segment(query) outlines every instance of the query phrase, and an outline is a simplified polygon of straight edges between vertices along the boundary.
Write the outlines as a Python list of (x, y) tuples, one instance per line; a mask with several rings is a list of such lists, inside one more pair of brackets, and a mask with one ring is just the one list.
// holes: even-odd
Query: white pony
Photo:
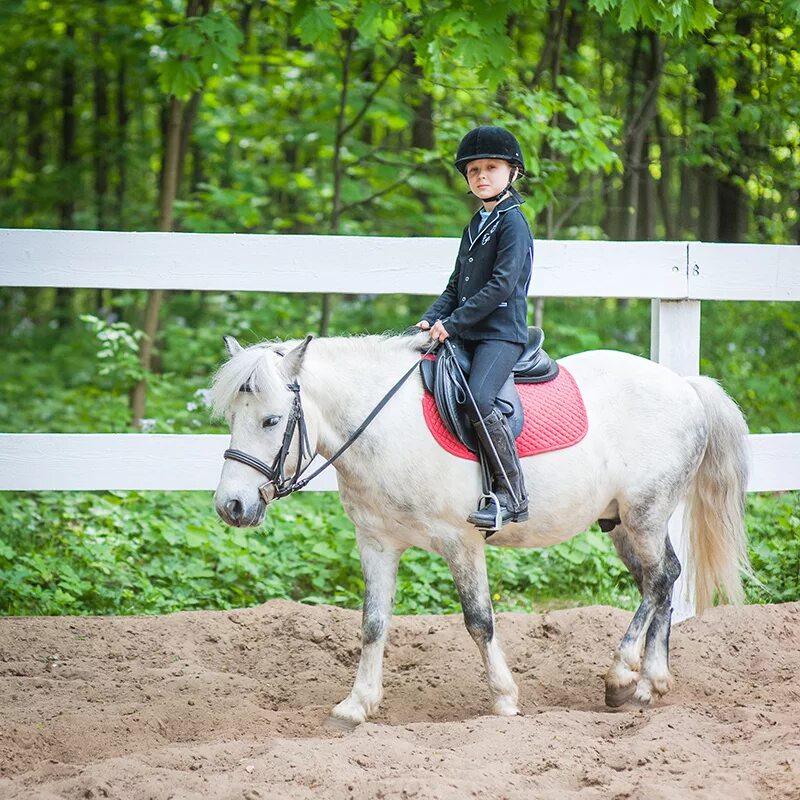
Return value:
[[(478, 464), (450, 455), (435, 442), (423, 419), (421, 377), (412, 374), (348, 450), (335, 461), (341, 500), (355, 527), (365, 583), (361, 657), (351, 694), (332, 709), (331, 722), (357, 726), (375, 712), (382, 698), (382, 657), (393, 606), (398, 560), (406, 548), (416, 546), (440, 554), (450, 566), (461, 601), (466, 625), (484, 660), (494, 714), (518, 714), (518, 690), (496, 635), (484, 553), (485, 544), (514, 547), (543, 547), (565, 541), (600, 519), (641, 590), (642, 601), (620, 643), (605, 679), (607, 705), (647, 704), (671, 689), (668, 660), (672, 586), (682, 569), (667, 536), (667, 520), (683, 498), (690, 530), (688, 568), (698, 614), (713, 603), (716, 595), (735, 603), (743, 598), (739, 571), (749, 571), (743, 517), (747, 469), (744, 418), (733, 400), (711, 378), (685, 378), (645, 359), (612, 350), (574, 354), (558, 362), (570, 371), (582, 393), (590, 425), (584, 439), (569, 448), (522, 459), (532, 509), (528, 522), (508, 525), (485, 541), (482, 533), (465, 521), (482, 490)], [(216, 412), (226, 416), (231, 426), (231, 447), (246, 460), (225, 460), (215, 498), (221, 519), (235, 526), (258, 526), (269, 501), (292, 490), (266, 464), (289, 476), (318, 453), (327, 458), (336, 452), (429, 343), (425, 333), (417, 336), (369, 336), (261, 344), (244, 349), (231, 337), (225, 338), (231, 358), (216, 374), (211, 395)], [(300, 407), (304, 425), (295, 425)]]

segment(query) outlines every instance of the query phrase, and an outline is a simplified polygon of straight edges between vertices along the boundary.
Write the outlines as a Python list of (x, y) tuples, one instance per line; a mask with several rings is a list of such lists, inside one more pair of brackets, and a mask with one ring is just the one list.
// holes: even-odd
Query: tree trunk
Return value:
[(127, 102), (127, 67), (124, 53), (120, 59), (117, 71), (117, 108), (116, 159), (117, 181), (116, 188), (116, 225), (118, 230), (125, 230), (127, 227), (125, 219), (125, 195), (127, 187), (127, 157), (126, 153), (127, 145), (129, 114)]
[(36, 91), (26, 92), (27, 118), (27, 155), (30, 161), (30, 168), (33, 173), (39, 175), (43, 166), (45, 138), (44, 124), (45, 107), (43, 98), (40, 92)]
[[(748, 207), (748, 199), (740, 184), (747, 170), (741, 166), (747, 162), (748, 141), (746, 137), (740, 137), (739, 146), (742, 158), (734, 158), (730, 166), (729, 174), (719, 177), (717, 185), (717, 204), (719, 217), (718, 240), (724, 242), (739, 242), (744, 239), (747, 231)], [(734, 77), (736, 82), (734, 91), (736, 99), (741, 98), (745, 105), (751, 97), (753, 79), (751, 69), (744, 54), (738, 53), (734, 67)], [(737, 17), (735, 27), (737, 35), (747, 40), (751, 39), (753, 28), (753, 18), (747, 14)], [(737, 102), (733, 117), (739, 116), (741, 104)]]
[[(800, 217), (796, 221), (794, 228), (794, 235), (796, 244), (800, 245)], [(796, 190), (793, 194), (794, 198), (794, 208), (800, 208), (800, 190)]]
[(673, 242), (677, 237), (674, 215), (670, 203), (670, 196), (672, 171), (670, 142), (667, 132), (664, 127), (662, 118), (660, 114), (656, 114), (655, 121), (656, 133), (660, 146), (660, 163), (661, 171), (660, 178), (657, 182), (657, 193), (666, 239)]
[[(550, 11), (548, 32), (544, 48), (530, 84), (531, 88), (539, 83), (545, 69), (549, 68), (551, 88), (554, 92), (558, 92), (558, 81), (561, 70), (561, 60), (567, 10), (567, 0), (559, 0), (558, 6)], [(554, 235), (555, 201), (553, 199), (543, 210), (539, 220), (544, 222), (545, 235), (549, 240)], [(545, 299), (537, 296), (534, 301), (534, 324), (541, 327), (544, 319)], [(541, 157), (543, 162), (555, 157), (549, 142), (546, 138), (542, 146)], [(555, 128), (560, 126), (561, 122), (557, 111), (549, 121), (549, 127)]]
[[(176, 196), (183, 104), (178, 98), (172, 96), (170, 101), (164, 157), (162, 167), (162, 181), (158, 230), (164, 232), (172, 230), (173, 222), (174, 201)], [(159, 313), (164, 294), (162, 289), (147, 292), (143, 331), (145, 335), (140, 344), (139, 360), (143, 369), (149, 372), (152, 366), (153, 347), (158, 331)], [(143, 379), (136, 383), (131, 394), (132, 427), (139, 428), (145, 412), (147, 381)]]
[[(14, 124), (10, 132), (9, 140), (4, 144), (9, 147), (9, 155), (6, 178), (13, 176), (18, 168), (18, 161), (21, 157), (24, 163), (27, 154), (27, 163), (24, 168), (34, 175), (41, 175), (45, 163), (46, 141), (46, 130), (45, 115), (47, 110), (43, 88), (39, 88), (41, 76), (37, 76), (34, 70), (26, 70), (23, 76), (24, 89), (16, 100), (13, 96), (8, 99), (8, 109), (17, 108), (24, 109), (24, 116), (15, 114), (11, 118)], [(22, 213), (31, 214), (31, 200), (26, 200), (21, 203)], [(44, 219), (45, 224), (53, 225), (52, 218), (49, 213)]]
[[(70, 55), (64, 59), (61, 80), (61, 95), (62, 117), (61, 140), (61, 172), (65, 179), (62, 195), (59, 205), (60, 227), (64, 229), (72, 229), (75, 208), (74, 203), (74, 188), (76, 160), (75, 153), (76, 124), (75, 117), (76, 75), (74, 57)], [(67, 24), (66, 35), (69, 41), (70, 50), (74, 49), (75, 29), (73, 25)]]
[(637, 239), (644, 241), (653, 241), (656, 237), (656, 223), (657, 199), (656, 182), (649, 169), (649, 159), (645, 158), (641, 171), (639, 196), (638, 201), (639, 210), (638, 214)]
[[(179, 150), (177, 162), (178, 164), (178, 172), (176, 182), (176, 192), (183, 184), (183, 174), (185, 165), (186, 155), (189, 149), (191, 134), (195, 123), (202, 94), (202, 91), (196, 91), (192, 95), (184, 111), (180, 133)], [(232, 159), (228, 159), (229, 167)]]
[[(560, 0), (557, 9), (551, 9), (548, 36), (548, 40), (531, 84), (535, 85), (539, 80), (544, 69), (549, 68), (551, 88), (555, 92), (559, 91), (557, 86), (561, 68), (561, 58), (565, 18), (567, 7), (565, 0)], [(543, 209), (540, 220), (545, 228), (547, 238), (551, 238), (553, 234), (554, 214), (554, 200)], [(545, 139), (541, 151), (541, 158), (543, 162), (552, 159), (554, 155), (549, 139)], [(559, 127), (560, 121), (557, 111), (550, 120), (549, 127), (554, 128)]]
[[(335, 133), (333, 160), (333, 195), (329, 228), (329, 233), (335, 235), (339, 233), (340, 220), (342, 205), (341, 197), (344, 174), (344, 168), (342, 164), (342, 151), (344, 144), (347, 104), (353, 47), (357, 34), (354, 28), (350, 27), (342, 34), (345, 46), (345, 52), (343, 62), (342, 79)], [(331, 295), (323, 293), (321, 297), (321, 308), (319, 332), (319, 336), (328, 336), (332, 313), (333, 299)]]
[[(180, 168), (181, 145), (184, 105), (177, 97), (171, 96), (169, 105), (163, 162), (158, 230), (162, 232), (167, 232), (173, 229), (174, 215), (174, 202), (176, 198)], [(164, 294), (164, 290), (151, 290), (147, 296), (143, 331), (145, 335), (141, 343), (139, 357), (142, 368), (147, 372), (151, 370), (153, 355), (153, 347), (158, 333), (159, 313)], [(130, 401), (133, 427), (139, 428), (145, 411), (147, 382), (145, 378), (137, 383), (131, 392)], [(200, 8), (200, 0), (188, 0), (186, 18), (196, 16)], [(203, 0), (203, 13), (207, 14), (210, 10), (211, 0)]]
[(409, 104), (414, 114), (411, 131), (411, 146), (418, 149), (435, 150), (435, 131), (433, 118), (434, 106), (432, 95), (424, 89), (424, 74), (421, 66), (416, 63), (413, 50), (409, 49), (407, 55), (405, 66), (413, 82), (410, 91)]
[[(531, 90), (538, 85), (546, 69), (551, 68), (553, 64), (559, 60), (559, 55), (555, 51), (560, 49), (564, 25), (564, 19), (568, 0), (559, 0), (557, 8), (552, 8), (549, 14), (548, 29), (545, 35), (544, 46), (531, 80), (528, 85)], [(554, 79), (551, 84), (555, 85)]]
[(243, 39), (242, 51), (246, 53), (251, 52), (252, 42), (252, 15), (254, 3), (250, 0), (245, 0), (242, 4), (239, 16), (238, 26), (242, 33)]
[(108, 122), (109, 112), (108, 89), (108, 79), (103, 60), (102, 35), (105, 33), (106, 23), (103, 0), (98, 0), (98, 8), (95, 28), (93, 35), (94, 60), (95, 64), (93, 75), (94, 91), (93, 97), (94, 105), (94, 133), (93, 138), (95, 210), (97, 230), (106, 229), (106, 196), (108, 188), (108, 169), (109, 137)]
[(717, 196), (718, 222), (717, 241), (724, 242), (739, 242), (743, 240), (747, 227), (747, 200), (739, 186), (730, 181), (725, 180), (717, 182)]
[[(693, 227), (693, 214), (695, 195), (696, 197), (695, 186), (696, 171), (689, 166), (684, 160), (681, 164), (679, 177), (680, 181), (677, 232), (678, 238), (686, 238)], [(684, 87), (680, 100), (680, 118), (682, 137), (679, 147), (685, 151), (690, 137), (689, 124), (689, 109), (688, 87)]]
[[(699, 174), (699, 228), (698, 233), (701, 241), (717, 241), (719, 229), (719, 212), (718, 201), (719, 197), (716, 173), (712, 166), (700, 167)], [(709, 66), (702, 66), (699, 71), (697, 86), (703, 98), (701, 108), (703, 124), (710, 126), (718, 116), (719, 110), (717, 79), (713, 69)]]
[[(64, 59), (61, 76), (61, 100), (62, 114), (60, 164), (60, 173), (62, 177), (61, 198), (59, 204), (59, 225), (61, 229), (70, 229), (74, 227), (75, 198), (74, 187), (77, 177), (75, 173), (77, 168), (75, 152), (76, 125), (75, 118), (76, 74), (74, 58), (71, 54)], [(60, 328), (68, 325), (71, 319), (73, 293), (69, 288), (59, 287), (56, 291), (55, 307), (54, 309), (56, 321)], [(70, 51), (74, 50), (75, 30), (73, 24), (67, 24), (66, 34), (70, 47)]]
[[(423, 68), (416, 61), (413, 49), (409, 48), (404, 57), (404, 67), (410, 78), (408, 92), (408, 102), (413, 114), (410, 144), (412, 148), (429, 151), (435, 151), (434, 100), (431, 94), (425, 89)], [(427, 193), (423, 193), (420, 199), (424, 214), (428, 215), (434, 211), (434, 204), (432, 198)], [(431, 166), (430, 169), (441, 173), (441, 168)]]
[[(650, 57), (648, 61), (648, 70), (643, 94), (636, 109), (628, 120), (628, 127), (626, 132), (627, 148), (626, 168), (629, 176), (625, 187), (624, 208), (627, 213), (623, 234), (625, 239), (634, 240), (637, 232), (637, 218), (640, 183), (644, 172), (647, 168), (647, 133), (650, 129), (657, 110), (657, 99), (660, 82), (663, 58), (663, 52), (660, 40), (657, 34), (651, 32), (649, 36), (650, 48)], [(632, 80), (636, 67), (636, 57), (632, 66)]]

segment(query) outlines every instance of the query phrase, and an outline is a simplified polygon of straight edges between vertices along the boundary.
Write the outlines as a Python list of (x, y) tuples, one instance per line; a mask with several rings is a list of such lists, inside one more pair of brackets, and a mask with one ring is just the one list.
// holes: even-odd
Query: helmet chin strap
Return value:
[(494, 196), (489, 198), (480, 198), (484, 203), (493, 202), (497, 201), (505, 195), (512, 189), (512, 185), (513, 181), (509, 179), (507, 186), (500, 192)]
[(509, 178), (508, 185), (493, 197), (487, 198), (479, 198), (471, 189), (469, 193), (472, 194), (484, 203), (496, 202), (510, 191), (513, 196), (517, 196), (516, 190), (513, 189), (513, 182), (516, 178), (519, 171), (515, 166), (514, 169)]

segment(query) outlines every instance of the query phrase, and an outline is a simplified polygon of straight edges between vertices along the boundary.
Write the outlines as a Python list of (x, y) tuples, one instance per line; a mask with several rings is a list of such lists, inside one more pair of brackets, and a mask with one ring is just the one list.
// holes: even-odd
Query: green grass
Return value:
[[(185, 609), (218, 609), (249, 606), (277, 598), (358, 608), (362, 602), (363, 586), (352, 524), (343, 512), (336, 493), (304, 493), (273, 504), (261, 529), (234, 529), (223, 524), (215, 514), (210, 492), (138, 492), (0, 493), (0, 613), (7, 615), (115, 614), (156, 614)], [(594, 529), (563, 544), (543, 550), (487, 549), (489, 573), (496, 610), (532, 611), (577, 605), (608, 604), (634, 609), (639, 598), (628, 572), (618, 559), (607, 536)], [(800, 492), (778, 496), (751, 495), (748, 512), (753, 562), (764, 588), (748, 587), (748, 598), (755, 603), (800, 600)], [(412, 548), (402, 558), (398, 579), (396, 613), (458, 613), (458, 599), (446, 564), (436, 556)]]

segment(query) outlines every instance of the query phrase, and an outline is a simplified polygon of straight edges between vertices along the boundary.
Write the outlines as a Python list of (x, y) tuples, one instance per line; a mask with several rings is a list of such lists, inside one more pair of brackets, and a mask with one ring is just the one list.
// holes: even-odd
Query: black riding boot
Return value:
[[(528, 500), (522, 471), (514, 439), (505, 417), (496, 408), (481, 422), (473, 423), (480, 445), (486, 456), (493, 478), (493, 489), (498, 499), (500, 507), (500, 528), (509, 522), (521, 522), (528, 519)], [(497, 530), (497, 509), (495, 503), (491, 500), (487, 506), (470, 514), (467, 521), (482, 529)], [(516, 503), (509, 491), (503, 476), (504, 470), (516, 498)], [(493, 443), (499, 462), (492, 451)]]

